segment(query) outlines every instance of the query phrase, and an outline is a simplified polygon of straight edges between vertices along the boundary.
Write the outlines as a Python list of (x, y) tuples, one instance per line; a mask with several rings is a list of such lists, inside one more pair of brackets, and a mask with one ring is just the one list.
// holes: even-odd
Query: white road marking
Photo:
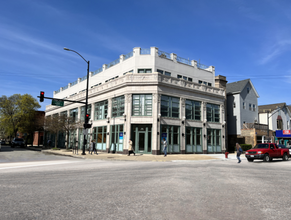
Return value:
[(10, 163), (0, 164), (0, 170), (7, 169), (19, 168), (32, 167), (38, 166), (55, 165), (62, 164), (75, 163), (79, 161), (46, 161), (44, 162), (28, 162), (14, 163)]

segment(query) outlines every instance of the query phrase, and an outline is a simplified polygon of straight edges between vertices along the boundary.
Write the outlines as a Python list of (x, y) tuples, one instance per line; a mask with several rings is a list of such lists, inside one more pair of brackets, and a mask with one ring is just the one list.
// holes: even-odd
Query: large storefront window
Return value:
[(187, 127), (186, 130), (186, 153), (203, 152), (202, 142), (201, 138), (202, 130), (201, 128)]
[[(81, 110), (80, 120), (84, 122), (85, 114), (85, 106), (83, 106), (82, 105)], [(91, 105), (92, 104), (88, 105), (87, 110), (87, 114), (89, 114), (89, 119), (91, 119)]]
[(217, 129), (207, 129), (207, 142), (208, 152), (221, 152), (221, 130)]
[(139, 95), (137, 94), (132, 96), (133, 102), (132, 110), (132, 114), (136, 116), (151, 116), (152, 114), (152, 95), (150, 94), (145, 94)]
[[(80, 129), (79, 130), (78, 143), (79, 149), (83, 149), (84, 139), (84, 132), (83, 134), (84, 129), (82, 128)], [(85, 149), (88, 149), (90, 145), (92, 139), (91, 139), (89, 134), (91, 133), (91, 129), (88, 129), (88, 135), (85, 136), (87, 141), (87, 144), (85, 145)]]
[(70, 117), (74, 117), (73, 118), (75, 122), (78, 121), (78, 108), (77, 108), (70, 110)]
[(105, 152), (106, 148), (107, 130), (107, 126), (102, 126), (100, 127), (94, 127), (93, 130), (93, 140), (95, 140), (97, 150), (104, 150)]
[(211, 104), (207, 104), (207, 121), (210, 122), (220, 122), (220, 109), (219, 105)]
[(186, 106), (186, 119), (199, 120), (201, 120), (201, 102), (189, 100), (186, 100), (185, 104)]
[(111, 133), (110, 146), (110, 151), (115, 152), (120, 151), (118, 152), (123, 151), (123, 145), (124, 141), (123, 138), (124, 134), (123, 129), (123, 124), (119, 125), (111, 125)]
[[(168, 144), (168, 147), (167, 152), (170, 153), (179, 153), (180, 151), (180, 127), (177, 126), (163, 125), (161, 127), (161, 138), (160, 142), (162, 142), (164, 138), (165, 138)], [(161, 153), (163, 152), (163, 148), (161, 143)]]
[(100, 101), (102, 102), (95, 103), (94, 120), (98, 120), (105, 119), (107, 118), (108, 110), (108, 100), (104, 100), (106, 101)]
[(179, 107), (180, 99), (178, 98), (162, 95), (161, 98), (161, 115), (167, 117), (179, 118)]
[(75, 130), (73, 130), (69, 132), (69, 146), (68, 144), (69, 148), (71, 148), (76, 147), (78, 143), (77, 140), (77, 129)]
[(113, 98), (112, 101), (112, 117), (118, 117), (123, 116), (124, 110), (124, 105), (125, 101), (124, 100), (124, 96), (120, 96), (120, 97)]

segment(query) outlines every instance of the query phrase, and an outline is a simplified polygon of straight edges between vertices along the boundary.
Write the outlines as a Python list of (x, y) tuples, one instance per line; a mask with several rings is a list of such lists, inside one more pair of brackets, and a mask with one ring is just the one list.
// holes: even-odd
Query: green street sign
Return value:
[(58, 100), (52, 99), (52, 103), (51, 104), (56, 106), (60, 106), (63, 107), (64, 105), (64, 101), (60, 100)]

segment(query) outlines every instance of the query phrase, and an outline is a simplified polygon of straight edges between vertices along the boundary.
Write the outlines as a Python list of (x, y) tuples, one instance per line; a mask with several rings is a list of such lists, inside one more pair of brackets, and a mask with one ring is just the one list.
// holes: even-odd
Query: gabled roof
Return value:
[[(267, 113), (269, 110), (269, 113), (279, 108), (281, 108), (287, 104), (285, 103), (275, 103), (277, 104), (262, 105), (258, 106), (258, 112), (261, 113)], [(288, 107), (290, 111), (290, 106), (288, 106)]]
[(257, 97), (259, 97), (258, 93), (257, 92), (250, 79), (245, 79), (245, 80), (233, 82), (234, 83), (227, 83), (226, 86), (226, 93), (229, 94), (237, 94), (241, 93), (243, 89), (244, 89), (248, 82), (250, 83)]

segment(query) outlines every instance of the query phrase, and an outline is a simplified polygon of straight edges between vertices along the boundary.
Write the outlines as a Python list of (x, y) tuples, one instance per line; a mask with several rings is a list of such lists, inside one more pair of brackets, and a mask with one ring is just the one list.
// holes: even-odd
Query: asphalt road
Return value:
[[(259, 162), (251, 163), (244, 161), (239, 165), (236, 160), (222, 161), (164, 162), (105, 161), (95, 160), (84, 160), (65, 157), (54, 159), (48, 155), (41, 155), (41, 157), (50, 157), (50, 159), (21, 162), (0, 163), (0, 219), (110, 219), (205, 219), (209, 220), (220, 219), (290, 219), (291, 212), (290, 185), (290, 177), (291, 161), (286, 162), (279, 160), (269, 163)], [(27, 150), (27, 156), (36, 153)], [(0, 152), (1, 157), (4, 152)]]

